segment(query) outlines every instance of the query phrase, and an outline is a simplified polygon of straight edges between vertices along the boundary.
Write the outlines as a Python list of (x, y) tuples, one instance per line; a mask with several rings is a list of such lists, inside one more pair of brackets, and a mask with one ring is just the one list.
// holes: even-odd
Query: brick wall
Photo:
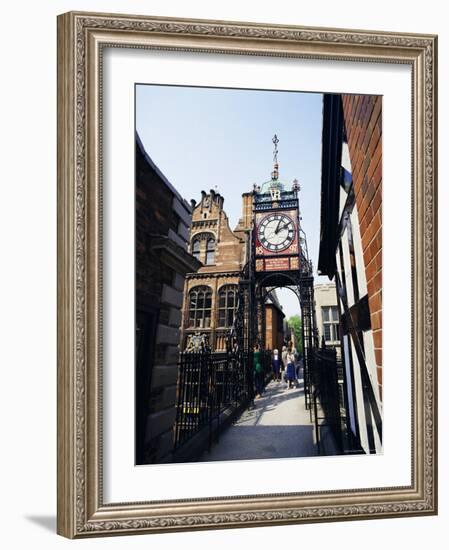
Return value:
[[(198, 331), (207, 336), (207, 340), (213, 351), (224, 351), (226, 348), (226, 343), (225, 336), (228, 329), (217, 327), (218, 317), (218, 292), (221, 287), (227, 285), (238, 285), (239, 281), (239, 273), (221, 273), (217, 272), (216, 274), (210, 273), (208, 276), (192, 274), (188, 275), (185, 281), (183, 300), (183, 322), (180, 345), (182, 350), (186, 348), (188, 336)], [(197, 286), (206, 286), (210, 288), (212, 292), (211, 320), (210, 327), (198, 329), (193, 328), (189, 328), (189, 313), (190, 291)]]
[(271, 304), (267, 304), (265, 307), (265, 322), (266, 326), (265, 331), (265, 348), (268, 350), (273, 350), (275, 349), (282, 350), (282, 347), (284, 339), (283, 322), (284, 316), (276, 307)]
[(183, 291), (185, 274), (198, 269), (200, 263), (187, 252), (187, 241), (191, 219), (191, 209), (146, 153), (139, 139), (136, 141), (136, 259), (135, 264), (136, 294), (136, 459), (138, 463), (156, 463), (170, 460), (173, 447), (173, 431), (176, 409), (176, 387), (178, 375), (179, 340)]
[(206, 336), (213, 351), (223, 351), (226, 346), (225, 336), (227, 329), (217, 326), (218, 318), (218, 291), (224, 285), (238, 285), (244, 249), (244, 243), (230, 230), (228, 218), (223, 208), (225, 199), (218, 193), (212, 190), (208, 193), (202, 191), (201, 198), (198, 203), (194, 202), (194, 207), (192, 217), (192, 225), (190, 231), (190, 249), (194, 239), (200, 239), (200, 261), (205, 262), (206, 244), (208, 236), (213, 236), (216, 240), (214, 260), (213, 264), (201, 266), (196, 273), (187, 275), (184, 287), (183, 312), (183, 320), (180, 343), (182, 349), (185, 349), (189, 335), (199, 330), (189, 326), (189, 314), (190, 292), (196, 286), (208, 286), (212, 292), (211, 320), (210, 327), (201, 328), (200, 332)]
[(276, 327), (274, 326), (275, 320), (275, 315), (273, 315), (273, 306), (269, 305), (266, 305), (265, 310), (265, 321), (266, 325), (265, 334), (265, 348), (272, 350), (276, 347), (275, 340), (275, 333)]
[(373, 332), (376, 361), (380, 391), (382, 387), (382, 139), (382, 119), (381, 114), (382, 100), (381, 96), (347, 95), (342, 95), (344, 117), (351, 162), (354, 188), (359, 219), (367, 284), (372, 328)]
[(242, 193), (242, 216), (239, 220), (237, 226), (234, 231), (237, 235), (241, 236), (241, 232), (245, 232), (252, 227), (253, 217), (253, 193)]
[[(190, 240), (193, 241), (195, 236), (202, 235), (213, 235), (216, 240), (215, 258), (213, 265), (205, 265), (200, 268), (199, 273), (216, 273), (226, 271), (240, 270), (243, 260), (244, 248), (244, 244), (240, 238), (236, 236), (229, 226), (229, 220), (223, 208), (224, 202), (224, 198), (219, 194), (211, 190), (210, 193), (202, 192), (202, 197), (198, 204), (194, 207), (192, 218), (192, 225), (190, 233)], [(203, 244), (200, 260), (204, 262), (205, 244)]]

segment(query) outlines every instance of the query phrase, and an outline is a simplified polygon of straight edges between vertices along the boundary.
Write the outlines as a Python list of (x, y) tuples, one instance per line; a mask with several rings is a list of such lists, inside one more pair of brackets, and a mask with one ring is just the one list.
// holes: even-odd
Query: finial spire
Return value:
[(277, 157), (278, 153), (277, 143), (278, 145), (279, 141), (279, 140), (276, 134), (275, 134), (272, 140), (272, 141), (274, 145), (274, 151), (273, 160), (276, 165), (278, 161)]
[(273, 158), (274, 166), (272, 174), (271, 173), (272, 180), (277, 180), (279, 176), (278, 152), (278, 148), (277, 146), (279, 142), (279, 140), (276, 133), (272, 139), (272, 141), (274, 145), (274, 149)]

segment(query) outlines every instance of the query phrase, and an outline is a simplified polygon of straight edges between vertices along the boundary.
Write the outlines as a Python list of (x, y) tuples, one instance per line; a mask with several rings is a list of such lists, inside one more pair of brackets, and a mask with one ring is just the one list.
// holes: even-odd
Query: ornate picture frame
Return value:
[[(69, 12), (58, 17), (58, 514), (57, 533), (70, 538), (142, 533), (271, 525), (325, 521), (429, 515), (437, 514), (437, 304), (437, 237), (436, 233), (437, 197), (437, 36), (428, 35), (297, 27), (291, 26), (107, 14)], [(229, 54), (368, 63), (374, 62), (406, 65), (411, 68), (412, 80), (412, 255), (412, 319), (411, 412), (412, 446), (411, 461), (412, 483), (406, 486), (235, 496), (153, 501), (150, 493), (146, 502), (104, 503), (103, 456), (103, 360), (102, 167), (102, 57), (105, 48), (127, 48)]]

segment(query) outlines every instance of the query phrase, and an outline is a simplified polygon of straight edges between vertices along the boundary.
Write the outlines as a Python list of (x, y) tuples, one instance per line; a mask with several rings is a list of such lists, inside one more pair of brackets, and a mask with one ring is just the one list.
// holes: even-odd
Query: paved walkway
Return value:
[(314, 434), (314, 427), (310, 420), (309, 411), (305, 411), (304, 400), (303, 381), (299, 380), (299, 388), (288, 389), (286, 382), (272, 381), (268, 384), (262, 397), (254, 401), (254, 407), (247, 409), (234, 424), (229, 427), (220, 437), (219, 442), (214, 445), (210, 452), (205, 452), (200, 460), (205, 461), (236, 460), (318, 456), (318, 451)]

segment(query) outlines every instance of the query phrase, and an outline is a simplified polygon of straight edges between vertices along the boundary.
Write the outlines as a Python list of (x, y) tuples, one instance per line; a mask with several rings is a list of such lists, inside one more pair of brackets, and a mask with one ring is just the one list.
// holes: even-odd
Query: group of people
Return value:
[[(301, 363), (301, 358), (297, 358), (297, 353), (292, 344), (290, 342), (287, 346), (283, 346), (281, 354), (277, 349), (273, 350), (271, 361), (274, 381), (281, 382), (282, 378), (288, 383), (288, 389), (293, 388), (298, 382), (298, 376)], [(262, 361), (262, 353), (259, 344), (255, 344), (253, 355), (254, 377), (256, 399), (260, 398), (264, 387), (264, 375)]]
[(281, 355), (277, 349), (273, 350), (272, 357), (273, 378), (279, 383), (283, 377), (288, 384), (289, 389), (294, 387), (297, 383), (301, 359), (302, 358), (297, 358), (297, 353), (291, 342), (287, 346), (283, 346)]

